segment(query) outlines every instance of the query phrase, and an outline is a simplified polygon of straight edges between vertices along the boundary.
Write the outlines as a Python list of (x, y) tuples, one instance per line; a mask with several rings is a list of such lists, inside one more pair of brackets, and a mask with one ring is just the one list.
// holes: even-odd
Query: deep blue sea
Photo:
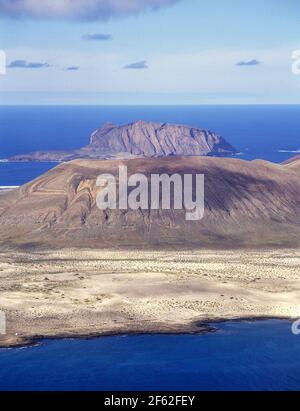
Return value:
[(0, 390), (180, 390), (300, 390), (300, 335), (296, 336), (291, 333), (291, 323), (283, 320), (268, 320), (255, 322), (229, 322), (216, 324), (217, 332), (198, 335), (153, 335), (105, 337), (93, 339), (55, 340), (44, 340), (37, 346), (15, 349), (0, 349)]
[[(113, 106), (109, 107), (93, 106), (60, 106), (18, 107), (12, 106), (0, 107), (0, 159), (4, 159), (15, 154), (26, 153), (37, 150), (75, 149), (87, 144), (91, 133), (106, 122), (113, 122), (117, 124), (122, 124), (141, 119), (145, 120), (181, 123), (209, 129), (222, 135), (241, 152), (240, 158), (249, 159), (261, 158), (276, 162), (283, 161), (300, 151), (300, 106), (261, 106), (143, 106), (137, 107), (131, 106), (123, 107)], [(0, 186), (11, 185), (19, 185), (27, 182), (53, 167), (56, 163), (32, 163), (26, 164), (0, 163)]]

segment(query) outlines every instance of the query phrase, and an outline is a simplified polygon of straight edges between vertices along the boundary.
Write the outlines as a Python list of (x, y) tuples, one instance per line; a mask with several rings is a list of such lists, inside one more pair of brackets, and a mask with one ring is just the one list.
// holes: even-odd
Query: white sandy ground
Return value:
[(0, 337), (0, 346), (23, 344), (39, 337), (87, 336), (128, 332), (196, 332), (200, 330), (198, 322), (225, 319), (271, 317), (300, 317), (300, 250), (230, 251), (146, 251), (67, 249), (59, 251), (45, 251), (25, 252), (0, 250), (0, 309), (7, 315), (7, 335)]

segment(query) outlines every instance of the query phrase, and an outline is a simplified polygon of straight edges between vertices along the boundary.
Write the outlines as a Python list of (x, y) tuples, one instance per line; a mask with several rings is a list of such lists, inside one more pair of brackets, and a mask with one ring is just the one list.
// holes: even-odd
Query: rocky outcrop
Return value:
[[(17, 189), (0, 196), (0, 243), (18, 245), (45, 245), (51, 247), (83, 246), (88, 247), (167, 247), (171, 246), (227, 248), (232, 247), (259, 247), (276, 246), (295, 247), (300, 245), (300, 168), (290, 164), (280, 165), (258, 160), (250, 162), (236, 159), (203, 157), (179, 157), (148, 159), (143, 159), (103, 161), (77, 160), (61, 164), (44, 175)], [(119, 165), (127, 165), (129, 174), (142, 173), (149, 177), (152, 173), (165, 173), (169, 174), (200, 173), (205, 175), (205, 210), (204, 219), (197, 221), (185, 221), (185, 210), (99, 210), (96, 204), (96, 196), (100, 189), (96, 184), (97, 175), (107, 173), (117, 175)]]
[(18, 155), (11, 158), (12, 161), (68, 161), (79, 158), (90, 159), (126, 158), (139, 157), (160, 157), (164, 156), (193, 155), (205, 156), (212, 155), (225, 155), (237, 153), (235, 149), (221, 137), (207, 130), (199, 129), (183, 125), (138, 121), (127, 125), (119, 126), (108, 124), (97, 130), (92, 134), (89, 145), (81, 149), (72, 151), (67, 151), (37, 152), (24, 155)]
[(232, 154), (236, 150), (221, 137), (209, 131), (190, 127), (183, 125), (178, 125), (163, 123), (149, 123), (140, 121), (124, 126), (116, 126), (109, 124), (106, 125), (92, 134), (89, 148), (91, 148), (102, 153), (116, 153), (125, 152), (146, 157), (157, 157), (175, 155), (201, 155), (203, 156), (211, 154)]

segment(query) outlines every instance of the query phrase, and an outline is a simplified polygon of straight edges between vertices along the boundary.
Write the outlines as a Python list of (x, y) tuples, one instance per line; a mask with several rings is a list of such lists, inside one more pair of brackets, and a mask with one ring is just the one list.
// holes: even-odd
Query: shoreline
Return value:
[(25, 336), (19, 341), (3, 343), (0, 342), (0, 350), (31, 347), (42, 344), (46, 340), (86, 340), (110, 337), (124, 336), (159, 335), (201, 335), (218, 332), (218, 328), (217, 325), (232, 322), (238, 323), (249, 322), (254, 323), (262, 321), (270, 321), (274, 320), (292, 322), (298, 318), (296, 317), (243, 317), (239, 318), (233, 318), (206, 320), (200, 321), (199, 325), (194, 323), (188, 324), (184, 327), (177, 330), (160, 329), (134, 331), (130, 329), (126, 329), (117, 331), (95, 332), (84, 334), (77, 333), (73, 335), (66, 333), (48, 336), (39, 335), (30, 337)]

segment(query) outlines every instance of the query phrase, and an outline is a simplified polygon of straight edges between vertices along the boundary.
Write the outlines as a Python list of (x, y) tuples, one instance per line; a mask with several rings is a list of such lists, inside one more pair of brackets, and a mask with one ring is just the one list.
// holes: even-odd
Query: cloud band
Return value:
[(118, 16), (138, 13), (150, 9), (156, 9), (171, 5), (180, 0), (42, 0), (0, 0), (0, 16), (7, 16), (15, 18), (51, 19), (58, 19), (89, 20), (106, 20)]

